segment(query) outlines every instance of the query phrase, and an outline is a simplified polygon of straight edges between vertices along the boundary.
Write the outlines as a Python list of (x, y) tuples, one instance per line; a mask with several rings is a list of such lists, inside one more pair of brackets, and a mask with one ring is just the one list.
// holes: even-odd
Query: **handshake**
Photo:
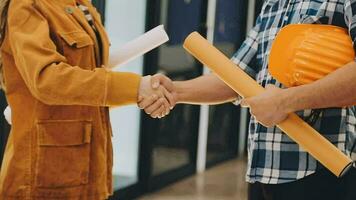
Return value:
[(178, 100), (178, 96), (174, 85), (171, 79), (161, 74), (155, 74), (157, 75), (143, 77), (140, 84), (138, 94), (138, 107), (143, 110), (149, 115), (153, 118), (162, 118), (169, 114), (170, 112), (175, 106)]

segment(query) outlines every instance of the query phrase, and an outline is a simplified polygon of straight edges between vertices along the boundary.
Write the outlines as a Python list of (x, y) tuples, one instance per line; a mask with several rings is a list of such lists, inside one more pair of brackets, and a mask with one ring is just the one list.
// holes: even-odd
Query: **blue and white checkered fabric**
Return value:
[[(250, 75), (256, 79), (261, 85), (272, 84), (282, 87), (284, 87), (268, 74), (268, 57), (272, 43), (276, 35), (282, 27), (288, 24), (305, 23), (315, 23), (330, 24), (342, 27), (347, 28), (354, 42), (356, 38), (356, 0), (266, 0), (264, 4), (255, 26), (249, 33), (246, 39), (237, 53), (233, 56), (232, 60)], [(268, 184), (277, 184), (291, 182), (312, 174), (317, 170), (322, 167), (316, 160), (302, 149), (284, 133), (276, 127), (266, 128), (261, 125), (252, 117), (249, 128), (248, 147), (248, 162), (247, 181), (252, 183), (257, 182)], [(313, 126), (329, 140), (341, 150), (355, 159), (356, 149), (356, 107), (350, 107), (348, 108), (339, 108), (325, 109), (321, 110), (320, 116)], [(306, 118), (311, 114), (311, 110), (306, 110), (298, 113), (299, 116)]]

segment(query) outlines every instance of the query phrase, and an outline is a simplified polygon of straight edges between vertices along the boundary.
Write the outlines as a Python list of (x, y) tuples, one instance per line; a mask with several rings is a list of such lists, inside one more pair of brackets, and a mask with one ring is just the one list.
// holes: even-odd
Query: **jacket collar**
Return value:
[[(99, 15), (95, 14), (96, 13), (95, 9), (92, 5), (88, 0), (78, 0), (79, 3), (87, 7), (93, 18), (95, 26), (100, 35), (103, 48), (102, 49), (102, 53), (101, 57), (102, 59), (102, 64), (106, 66), (108, 65), (108, 58), (107, 60), (109, 53), (108, 48), (104, 48), (107, 47), (111, 46), (110, 45), (107, 40), (104, 39), (106, 36), (105, 28), (103, 26)], [(88, 24), (87, 22), (86, 24)], [(95, 36), (95, 33), (94, 34)]]
[(97, 63), (97, 65), (103, 64), (106, 65), (107, 63), (106, 58), (108, 53), (105, 47), (106, 47), (106, 43), (102, 42), (102, 50), (101, 48), (102, 53), (100, 53), (100, 49), (98, 39), (93, 29), (88, 22), (83, 12), (77, 6), (77, 2), (89, 8), (88, 9), (88, 10), (93, 17), (94, 22), (97, 29), (101, 38), (101, 41), (104, 41), (104, 35), (103, 27), (98, 25), (98, 20), (99, 20), (95, 14), (93, 9), (91, 5), (85, 0), (59, 0), (63, 6), (63, 8), (67, 13), (72, 15), (75, 19), (89, 35), (93, 40), (95, 44), (95, 52)]

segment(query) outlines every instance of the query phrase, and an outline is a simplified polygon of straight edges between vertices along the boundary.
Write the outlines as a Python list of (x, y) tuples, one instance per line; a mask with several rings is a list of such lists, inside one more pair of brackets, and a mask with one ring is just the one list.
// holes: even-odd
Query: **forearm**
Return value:
[(178, 99), (178, 103), (197, 104), (218, 104), (232, 101), (237, 98), (237, 94), (229, 87), (219, 79), (219, 78), (212, 74), (208, 74), (191, 80), (185, 81), (178, 81), (174, 82), (177, 91)]
[(334, 107), (340, 107), (352, 105), (356, 102), (356, 63), (352, 62), (339, 69), (322, 79), (310, 84), (297, 87), (291, 88), (284, 90), (282, 95), (284, 99), (286, 111), (293, 112), (300, 110), (307, 109), (323, 108)]

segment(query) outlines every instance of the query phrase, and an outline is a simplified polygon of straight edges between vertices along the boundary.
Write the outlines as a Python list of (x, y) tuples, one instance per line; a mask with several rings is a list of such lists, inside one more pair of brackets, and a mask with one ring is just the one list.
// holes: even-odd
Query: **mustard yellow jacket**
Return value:
[(104, 200), (112, 193), (112, 148), (111, 139), (112, 135), (107, 107), (137, 103), (137, 91), (141, 77), (135, 74), (127, 73), (112, 72), (98, 65), (107, 65), (108, 61), (109, 42), (99, 16), (94, 7), (86, 0), (79, 0), (80, 3), (86, 5), (94, 18), (95, 25), (100, 33), (103, 51), (99, 51), (97, 38), (81, 10), (77, 8), (75, 0), (11, 0), (8, 12), (7, 25), (4, 42), (1, 48), (1, 54), (4, 66), (4, 76), (7, 89), (6, 93), (8, 101), (12, 109), (12, 120), (13, 124), (0, 173), (0, 199), (39, 200), (59, 199), (64, 200)]

